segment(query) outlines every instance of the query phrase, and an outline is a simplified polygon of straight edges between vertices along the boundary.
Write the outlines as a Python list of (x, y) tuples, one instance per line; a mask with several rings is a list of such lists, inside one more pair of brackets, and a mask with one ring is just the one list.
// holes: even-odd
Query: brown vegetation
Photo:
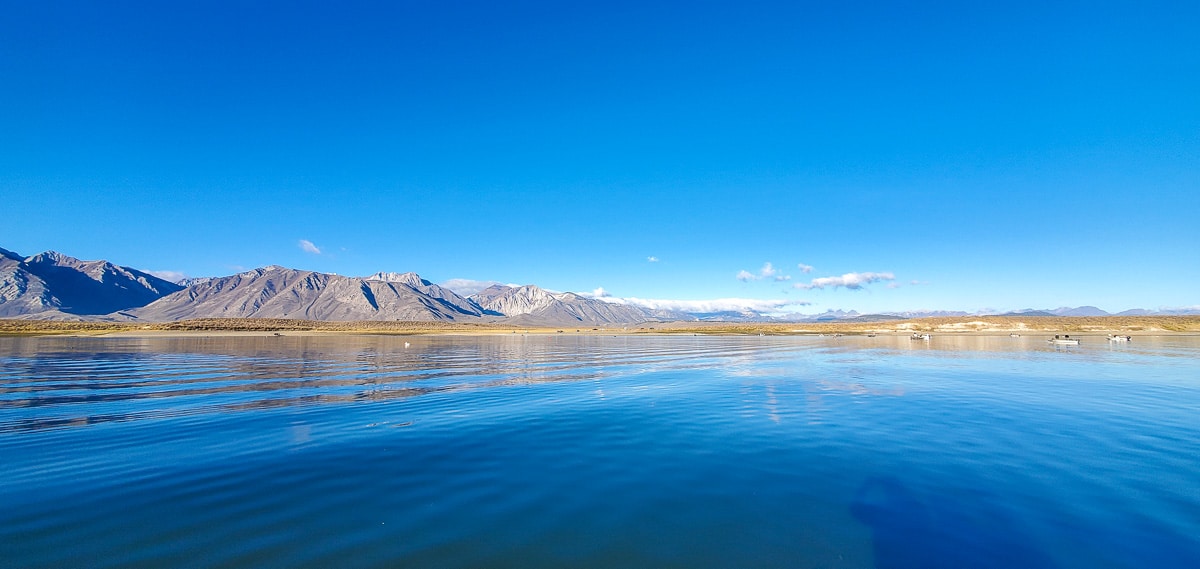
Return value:
[[(671, 322), (579, 329), (572, 333), (591, 334), (677, 334), (681, 333), (742, 335), (853, 334), (905, 334), (915, 332), (949, 334), (1067, 333), (1200, 333), (1200, 316), (1068, 317), (991, 316), (968, 316), (870, 322), (771, 323)], [(398, 321), (394, 322), (367, 321), (338, 322), (283, 319), (251, 319), (199, 319), (160, 323), (96, 322), (30, 320), (0, 320), (0, 335), (101, 334), (119, 332), (290, 332), (404, 334), (437, 334), (556, 333), (556, 328), (528, 328), (499, 323), (493, 324)]]
[(0, 334), (22, 334), (26, 335), (84, 333), (89, 334), (119, 332), (187, 332), (283, 332), (287, 331), (396, 333), (407, 334), (508, 330), (508, 328), (485, 324), (462, 324), (435, 322), (400, 321), (394, 322), (362, 321), (357, 322), (319, 321), (288, 319), (259, 319), (249, 318), (229, 319), (211, 318), (158, 323), (96, 322), (29, 320), (0, 320)]

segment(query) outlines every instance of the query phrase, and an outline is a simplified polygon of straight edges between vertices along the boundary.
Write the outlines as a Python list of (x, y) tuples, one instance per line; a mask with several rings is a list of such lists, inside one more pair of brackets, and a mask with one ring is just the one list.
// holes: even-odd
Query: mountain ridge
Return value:
[(51, 250), (24, 258), (11, 251), (4, 250), (0, 257), (0, 317), (43, 315), (47, 317), (74, 317), (103, 315), (141, 306), (184, 288), (178, 285), (139, 270), (114, 264), (105, 260), (85, 261)]
[(143, 320), (155, 321), (201, 318), (283, 318), (344, 321), (358, 320), (464, 321), (477, 320), (482, 314), (468, 304), (460, 305), (446, 299), (434, 298), (408, 283), (373, 280), (272, 266), (268, 266), (196, 284), (137, 309), (122, 313), (128, 317)]
[(493, 285), (471, 296), (471, 300), (484, 308), (504, 315), (514, 323), (522, 325), (535, 325), (580, 324), (595, 325), (636, 323), (654, 319), (646, 310), (631, 306), (607, 302), (573, 293), (552, 293), (534, 285), (526, 285), (515, 287), (504, 285)]
[[(27, 257), (0, 247), (0, 318), (169, 321), (198, 318), (286, 318), (343, 321), (395, 320), (461, 322), (502, 322), (525, 326), (592, 325), (621, 325), (661, 321), (759, 322), (864, 322), (947, 316), (1107, 316), (1111, 313), (1090, 305), (1049, 309), (1025, 309), (1001, 313), (930, 310), (863, 314), (853, 310), (830, 310), (817, 314), (772, 314), (747, 309), (716, 312), (691, 312), (648, 307), (618, 299), (608, 299), (570, 292), (552, 292), (532, 284), (518, 286), (497, 284), (467, 296), (422, 278), (415, 272), (379, 272), (360, 278), (271, 265), (223, 277), (191, 277), (172, 283), (146, 272), (105, 261), (85, 261), (51, 250)], [(1148, 310), (1128, 309), (1115, 316), (1200, 315), (1200, 308)]]

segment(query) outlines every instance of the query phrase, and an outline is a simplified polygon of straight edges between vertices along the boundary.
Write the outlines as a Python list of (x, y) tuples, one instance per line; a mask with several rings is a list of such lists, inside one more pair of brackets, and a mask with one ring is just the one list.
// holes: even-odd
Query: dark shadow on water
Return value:
[(1015, 522), (998, 512), (969, 511), (974, 507), (983, 507), (950, 500), (938, 503), (923, 502), (894, 477), (875, 477), (867, 480), (859, 489), (851, 506), (852, 514), (872, 529), (877, 569), (980, 568), (1049, 568), (1055, 566), (1047, 555), (1036, 549), (1032, 541)]

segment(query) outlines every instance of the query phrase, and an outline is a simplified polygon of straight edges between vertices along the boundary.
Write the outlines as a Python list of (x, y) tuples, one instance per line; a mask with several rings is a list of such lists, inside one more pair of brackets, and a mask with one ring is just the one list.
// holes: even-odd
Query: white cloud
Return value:
[(786, 306), (798, 305), (803, 306), (812, 304), (806, 301), (771, 299), (767, 300), (757, 299), (729, 298), (702, 300), (652, 299), (645, 299), (632, 297), (624, 298), (609, 297), (603, 300), (611, 303), (632, 305), (650, 309), (705, 313), (728, 311), (739, 311), (750, 310), (758, 312), (778, 312)]
[(304, 251), (308, 253), (320, 255), (321, 251), (314, 243), (306, 239), (300, 239), (298, 243), (299, 248)]
[(494, 285), (504, 284), (497, 281), (485, 280), (479, 280), (455, 278), (444, 281), (439, 285), (464, 296), (468, 296), (479, 292)]
[(660, 260), (658, 257), (654, 256), (648, 256), (647, 259), (648, 262), (653, 263), (659, 262)]
[(581, 296), (589, 298), (604, 299), (612, 297), (611, 293), (606, 290), (602, 287), (598, 287), (588, 294), (588, 292), (578, 293)]
[(865, 285), (877, 282), (894, 280), (894, 275), (889, 272), (865, 272), (861, 273), (848, 273), (841, 276), (814, 278), (809, 284), (797, 283), (794, 288), (806, 290), (843, 287), (854, 290), (860, 289)]
[(778, 275), (774, 277), (774, 281), (780, 282), (787, 281), (791, 280), (792, 277), (789, 275)]
[(766, 278), (774, 277), (778, 281), (787, 280), (791, 278), (780, 274), (778, 270), (774, 268), (772, 262), (765, 262), (763, 266), (756, 275), (745, 270), (739, 271), (736, 276), (737, 280), (744, 282), (748, 282), (754, 280), (760, 280)]
[(798, 267), (803, 273), (807, 274), (811, 273), (814, 267), (810, 265), (807, 265), (803, 263), (799, 263)]
[(148, 270), (143, 272), (145, 272), (154, 276), (170, 282), (176, 283), (186, 278), (186, 276), (182, 271), (162, 270)]
[(887, 285), (887, 288), (892, 289), (897, 289), (903, 286), (899, 283), (893, 282)]

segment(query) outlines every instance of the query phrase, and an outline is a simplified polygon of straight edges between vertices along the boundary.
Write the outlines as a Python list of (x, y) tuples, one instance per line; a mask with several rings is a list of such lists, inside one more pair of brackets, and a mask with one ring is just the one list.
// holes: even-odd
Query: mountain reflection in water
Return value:
[(0, 505), (0, 560), (18, 567), (230, 566), (595, 567), (1193, 567), (1200, 554), (1199, 536), (1200, 409), (1200, 340), (1184, 337), (1141, 338), (1119, 347), (1100, 341), (1056, 350), (1039, 338), (941, 337), (914, 343), (906, 337), (436, 336), (262, 336), (200, 338), (0, 338), (0, 458), (5, 466)]

